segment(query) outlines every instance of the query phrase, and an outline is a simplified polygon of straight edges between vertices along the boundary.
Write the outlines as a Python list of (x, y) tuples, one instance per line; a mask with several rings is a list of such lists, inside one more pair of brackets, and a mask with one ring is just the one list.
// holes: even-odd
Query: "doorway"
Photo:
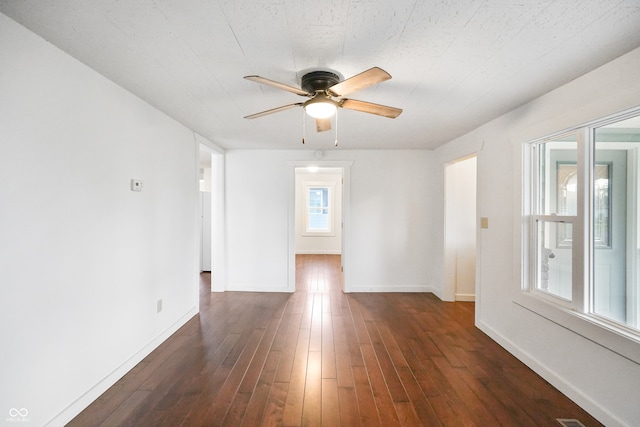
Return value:
[(199, 172), (200, 218), (200, 272), (211, 272), (211, 224), (212, 226), (211, 215), (211, 153), (201, 148), (199, 154)]
[(477, 164), (477, 157), (473, 155), (445, 165), (445, 280), (443, 296), (444, 301), (475, 301), (476, 287), (476, 244), (477, 222), (476, 218)]
[(304, 254), (342, 255), (342, 202), (343, 194), (342, 189), (343, 173), (342, 168), (318, 167), (300, 167), (295, 169), (295, 254)]
[(318, 162), (290, 162), (291, 170), (289, 238), (289, 274), (288, 287), (291, 292), (296, 291), (297, 266), (296, 259), (305, 255), (313, 255), (338, 258), (330, 262), (337, 262), (340, 267), (340, 281), (342, 290), (345, 291), (344, 268), (347, 258), (345, 251), (346, 241), (345, 231), (348, 227), (349, 189), (349, 168), (352, 162), (348, 161), (334, 161), (332, 162), (323, 162), (322, 166), (318, 166)]
[(200, 204), (201, 208), (200, 265), (200, 271), (211, 271), (211, 292), (223, 292), (226, 287), (226, 268), (224, 246), (224, 154), (200, 142), (199, 151)]

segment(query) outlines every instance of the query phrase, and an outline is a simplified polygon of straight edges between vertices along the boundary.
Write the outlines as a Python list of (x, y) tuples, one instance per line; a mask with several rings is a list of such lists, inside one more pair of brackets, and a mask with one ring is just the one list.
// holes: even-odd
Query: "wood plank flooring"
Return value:
[(417, 426), (559, 426), (555, 418), (576, 418), (587, 426), (600, 426), (598, 422), (503, 349), (474, 326), (474, 303), (444, 303), (431, 294), (344, 294), (341, 290), (340, 256), (332, 255), (305, 255), (296, 257), (297, 290), (294, 294), (228, 292), (210, 294), (210, 274), (201, 274), (200, 314), (191, 320), (73, 420), (69, 426)]

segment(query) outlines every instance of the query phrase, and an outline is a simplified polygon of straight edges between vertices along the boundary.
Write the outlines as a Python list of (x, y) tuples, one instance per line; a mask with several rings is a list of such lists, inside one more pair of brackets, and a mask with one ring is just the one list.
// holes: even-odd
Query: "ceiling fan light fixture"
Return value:
[(329, 98), (327, 97), (316, 97), (304, 103), (304, 108), (307, 114), (314, 118), (319, 119), (325, 119), (333, 116), (337, 109), (337, 103)]

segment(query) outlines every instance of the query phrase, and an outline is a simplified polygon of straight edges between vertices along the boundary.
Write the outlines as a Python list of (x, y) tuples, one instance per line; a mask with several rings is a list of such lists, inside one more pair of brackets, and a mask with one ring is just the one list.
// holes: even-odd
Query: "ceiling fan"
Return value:
[(323, 132), (331, 129), (331, 118), (338, 108), (343, 108), (382, 116), (390, 118), (396, 118), (402, 113), (402, 109), (356, 100), (344, 98), (344, 96), (365, 88), (382, 82), (391, 79), (391, 75), (377, 66), (340, 82), (340, 75), (330, 71), (312, 71), (303, 75), (301, 81), (301, 89), (255, 75), (245, 76), (245, 79), (287, 91), (302, 96), (309, 97), (307, 101), (285, 105), (244, 117), (249, 120), (300, 106), (303, 107), (306, 113), (316, 119), (316, 128), (318, 132)]

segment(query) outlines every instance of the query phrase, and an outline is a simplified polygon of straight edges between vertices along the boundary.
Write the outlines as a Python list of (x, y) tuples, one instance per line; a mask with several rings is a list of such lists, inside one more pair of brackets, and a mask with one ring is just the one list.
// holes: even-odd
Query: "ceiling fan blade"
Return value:
[(251, 75), (249, 76), (245, 76), (244, 78), (251, 81), (270, 86), (287, 91), (288, 91), (301, 96), (310, 96), (312, 95), (298, 88), (281, 83), (271, 80), (255, 75)]
[(391, 79), (391, 75), (379, 67), (374, 67), (334, 85), (327, 90), (334, 96), (344, 96), (365, 88), (382, 82)]
[(298, 106), (302, 106), (302, 103), (296, 103), (294, 104), (290, 104), (275, 108), (261, 112), (250, 115), (243, 117), (246, 119), (252, 119), (279, 112), (282, 111)]
[(396, 118), (401, 114), (403, 110), (398, 108), (386, 106), (378, 104), (367, 102), (349, 99), (345, 99), (340, 102), (340, 106), (347, 109), (378, 115), (390, 118)]
[(329, 131), (331, 128), (331, 118), (327, 118), (323, 119), (316, 119), (316, 126), (317, 132), (322, 132)]

